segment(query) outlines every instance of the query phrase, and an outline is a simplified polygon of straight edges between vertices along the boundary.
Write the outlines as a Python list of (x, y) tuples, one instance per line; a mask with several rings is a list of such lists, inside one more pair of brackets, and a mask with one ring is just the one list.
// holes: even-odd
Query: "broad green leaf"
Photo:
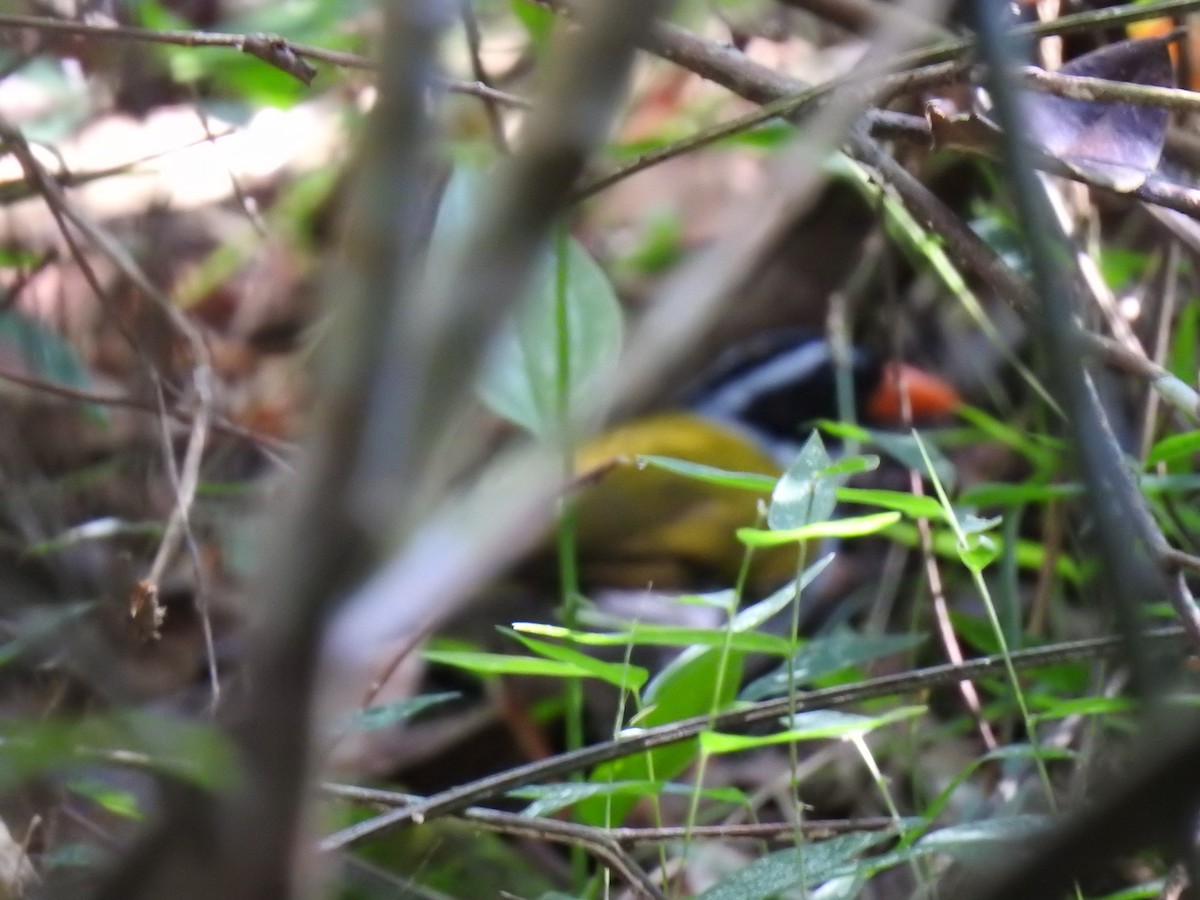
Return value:
[(789, 683), (803, 685), (824, 676), (833, 674), (854, 666), (917, 647), (927, 639), (923, 634), (889, 635), (866, 637), (845, 629), (831, 635), (814, 638), (798, 650), (790, 663), (793, 675), (789, 681), (787, 665), (754, 681), (741, 692), (740, 699), (747, 701), (756, 701), (782, 695), (788, 690)]
[[(912, 434), (899, 434), (884, 432), (871, 432), (871, 438), (877, 447), (906, 467), (925, 474), (928, 470), (921, 452), (921, 447)], [(957, 469), (929, 440), (923, 440), (924, 447), (930, 458), (934, 472), (946, 491), (952, 494), (957, 481)]]
[(766, 855), (735, 873), (700, 895), (701, 900), (767, 900), (798, 886), (813, 887), (842, 874), (841, 868), (856, 856), (893, 837), (890, 832), (867, 832), (842, 835), (823, 841), (809, 843), (800, 848), (792, 847)]
[[(487, 362), (480, 387), (481, 396), (492, 410), (542, 438), (552, 435), (559, 426), (559, 394), (565, 388), (568, 411), (594, 409), (594, 395), (610, 385), (620, 354), (623, 324), (620, 304), (606, 274), (577, 241), (567, 238), (564, 254), (547, 253), (534, 279), (530, 294), (518, 310), (516, 320), (500, 334)], [(560, 372), (560, 339), (566, 347), (566, 371)], [(558, 296), (561, 281), (565, 305), (564, 316), (559, 317)]]
[[(85, 390), (91, 386), (89, 373), (73, 346), (44, 324), (9, 308), (0, 312), (0, 344), (19, 357), (30, 375), (54, 383)], [(101, 419), (106, 420), (106, 414), (102, 408), (89, 406)]]
[(543, 55), (547, 46), (558, 16), (550, 9), (530, 0), (510, 0), (512, 10), (515, 16), (529, 34), (539, 55)]
[[(751, 631), (759, 628), (785, 608), (795, 599), (797, 585), (792, 583), (783, 586), (767, 597), (739, 611), (732, 620), (732, 627), (735, 632)], [(834, 554), (830, 553), (810, 565), (802, 574), (798, 587), (801, 592), (812, 584), (834, 559)]]
[(1200, 429), (1179, 434), (1172, 434), (1157, 442), (1150, 451), (1144, 465), (1149, 468), (1164, 462), (1174, 461), (1182, 457), (1191, 457), (1200, 451)]
[[(569, 412), (594, 409), (594, 394), (609, 385), (620, 353), (623, 326), (621, 307), (607, 275), (578, 242), (566, 236), (558, 245), (545, 249), (522, 304), (493, 344), (477, 389), (483, 401), (499, 415), (544, 438), (554, 434), (560, 425), (560, 400)], [(444, 189), (436, 217), (428, 253), (427, 269), (435, 275), (452, 271), (464, 250), (463, 243), (487, 193), (485, 175), (464, 164), (454, 169)], [(558, 302), (561, 287), (564, 303), (561, 311)]]
[(1039, 837), (1049, 835), (1054, 821), (1048, 816), (1028, 814), (1022, 814), (948, 826), (926, 834), (916, 844), (916, 848), (976, 860), (983, 854), (994, 854), (998, 852), (1011, 852), (1011, 846), (1005, 849), (998, 845), (1030, 842)]
[(826, 474), (831, 465), (831, 461), (818, 432), (814, 430), (784, 474), (775, 486), (769, 507), (767, 523), (771, 530), (791, 530), (830, 519), (836, 506), (836, 490), (840, 483), (839, 478)]

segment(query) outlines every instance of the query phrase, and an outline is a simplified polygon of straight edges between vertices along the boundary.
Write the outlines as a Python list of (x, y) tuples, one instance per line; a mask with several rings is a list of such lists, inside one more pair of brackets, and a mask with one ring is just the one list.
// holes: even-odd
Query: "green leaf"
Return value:
[(72, 720), (7, 719), (0, 724), (0, 790), (9, 791), (30, 779), (48, 777), (59, 773), (83, 770), (94, 772), (118, 755), (125, 765), (163, 773), (208, 790), (227, 788), (241, 777), (237, 755), (229, 741), (211, 725), (136, 710)]
[(792, 847), (765, 856), (735, 873), (700, 895), (701, 900), (767, 900), (798, 886), (813, 887), (842, 874), (841, 868), (856, 856), (893, 837), (888, 831), (840, 835), (829, 840), (809, 843), (800, 848)]
[(945, 511), (936, 498), (897, 491), (843, 487), (837, 489), (837, 499), (842, 502), (875, 506), (897, 511), (911, 518), (925, 518), (933, 520), (945, 520)]
[(1005, 745), (989, 751), (980, 758), (980, 762), (986, 761), (1029, 760), (1039, 759), (1060, 761), (1076, 759), (1079, 754), (1075, 751), (1068, 748), (1023, 743)]
[(876, 533), (898, 522), (901, 518), (900, 512), (886, 512), (815, 523), (787, 530), (773, 531), (750, 528), (737, 529), (737, 538), (748, 546), (756, 548), (777, 546), (820, 538), (839, 537), (862, 537)]
[(592, 677), (609, 683), (622, 690), (639, 690), (645, 684), (649, 677), (648, 671), (641, 667), (623, 663), (606, 663), (572, 648), (537, 639), (509, 628), (500, 628), (501, 632), (512, 636), (534, 652), (547, 659), (574, 666), (586, 672)]
[[(798, 650), (792, 660), (777, 670), (754, 681), (741, 692), (740, 699), (747, 701), (756, 701), (785, 694), (790, 684), (802, 685), (824, 676), (833, 674), (854, 666), (915, 648), (927, 639), (924, 634), (885, 635), (874, 637), (865, 637), (847, 630), (811, 640)], [(792, 671), (791, 680), (788, 674), (789, 666)]]
[(459, 698), (462, 695), (458, 692), (443, 692), (421, 695), (393, 703), (356, 710), (348, 718), (343, 730), (348, 731), (373, 731), (392, 727), (406, 722), (423, 711)]
[(996, 559), (1000, 552), (999, 548), (995, 540), (988, 534), (964, 533), (965, 545), (959, 545), (959, 557), (966, 567), (974, 572), (982, 572)]
[[(735, 632), (751, 631), (759, 628), (785, 608), (796, 596), (797, 584), (793, 582), (783, 586), (767, 597), (739, 611), (732, 620), (732, 627)], [(801, 592), (812, 584), (834, 559), (834, 554), (830, 553), (810, 565), (802, 574), (798, 587)]]
[[(684, 650), (652, 679), (642, 698), (649, 707), (637, 720), (640, 727), (651, 727), (725, 708), (734, 700), (742, 675), (745, 652), (732, 647), (727, 653), (722, 646), (695, 645)], [(694, 759), (699, 742), (693, 739), (600, 765), (589, 775), (589, 781), (599, 783), (614, 781), (669, 780), (679, 775)], [(736, 634), (752, 632), (786, 608), (795, 598), (796, 584), (788, 584), (762, 600), (738, 612), (727, 626)], [(620, 823), (633, 807), (632, 799), (617, 797), (607, 801), (597, 799), (581, 801), (576, 811), (579, 820), (589, 824)], [(829, 554), (808, 568), (799, 580), (802, 591), (832, 562), (833, 555)]]
[(639, 467), (647, 467), (657, 468), (710, 484), (740, 489), (759, 494), (769, 494), (774, 490), (778, 479), (773, 476), (755, 473), (729, 471), (706, 465), (667, 457), (651, 455), (641, 455), (636, 457), (636, 462)]
[(1171, 349), (1168, 368), (1177, 377), (1187, 383), (1193, 383), (1200, 360), (1198, 356), (1200, 344), (1200, 305), (1189, 303), (1183, 304), (1171, 327)]
[[(508, 792), (508, 796), (535, 801), (520, 812), (526, 816), (547, 816), (587, 799), (598, 797), (622, 797), (636, 799), (663, 793), (689, 797), (696, 791), (693, 785), (645, 780), (603, 783), (571, 782), (552, 785), (538, 785), (524, 786)], [(714, 788), (702, 790), (702, 796), (708, 800), (735, 805), (744, 805), (747, 801), (743, 792), (735, 788)]]
[[(899, 434), (884, 432), (871, 432), (871, 438), (876, 446), (906, 467), (921, 473), (927, 473), (928, 469), (921, 452), (921, 446), (912, 434)], [(928, 441), (924, 441), (925, 450), (929, 455), (934, 472), (946, 491), (952, 494), (957, 480), (957, 471), (953, 463)]]
[(1056, 442), (1038, 441), (1029, 437), (1018, 429), (996, 418), (977, 408), (961, 404), (957, 411), (958, 416), (976, 427), (988, 440), (997, 442), (1022, 455), (1037, 469), (1050, 468), (1053, 464), (1055, 455), (1062, 447)]
[(863, 735), (892, 723), (924, 714), (926, 708), (922, 706), (900, 707), (879, 716), (867, 716), (842, 712), (837, 710), (815, 710), (798, 713), (792, 717), (792, 728), (769, 735), (739, 735), (716, 732), (704, 732), (699, 736), (701, 751), (708, 755), (724, 754), (778, 744), (812, 740), (836, 739)]
[(728, 643), (730, 647), (743, 651), (783, 655), (791, 651), (791, 643), (775, 635), (752, 631), (727, 633), (724, 628), (701, 629), (633, 622), (626, 631), (614, 632), (575, 631), (559, 626), (536, 623), (513, 623), (513, 628), (524, 634), (535, 634), (562, 639), (589, 646), (666, 646), (685, 647), (701, 645), (711, 647), (721, 647)]
[[(477, 388), (481, 399), (499, 415), (545, 439), (559, 430), (562, 409), (585, 411), (594, 408), (593, 394), (609, 385), (620, 353), (623, 326), (621, 307), (607, 275), (578, 242), (565, 236), (558, 248), (546, 248), (518, 311), (495, 340)], [(436, 216), (426, 263), (432, 277), (455, 270), (464, 248), (464, 240), (485, 199), (487, 188), (484, 174), (465, 165), (457, 165), (446, 183)], [(563, 305), (558, 305), (561, 288)]]
[(1108, 715), (1135, 712), (1140, 706), (1133, 698), (1123, 697), (1089, 696), (1069, 699), (1052, 699), (1033, 717), (1035, 723), (1074, 716)]
[[(557, 677), (596, 677), (592, 668), (542, 657), (521, 656), (513, 654), (493, 653), (470, 651), (449, 651), (425, 650), (424, 657), (428, 662), (452, 666), (481, 675), (527, 675)], [(618, 679), (624, 667), (617, 664), (610, 664)]]
[[(1019, 568), (1030, 570), (1040, 570), (1046, 562), (1046, 548), (1041, 542), (1021, 538), (1013, 545), (994, 535), (988, 535), (989, 539), (994, 543), (997, 553), (1012, 552)], [(956, 533), (943, 528), (933, 529), (933, 549), (935, 554), (946, 559), (960, 559), (960, 550)], [(920, 538), (914, 524), (899, 522), (888, 527), (885, 535), (890, 539), (909, 547), (920, 547)], [(1060, 552), (1055, 555), (1054, 564), (1057, 574), (1077, 584), (1083, 579), (1079, 564), (1070, 555)]]
[(1200, 451), (1200, 430), (1196, 430), (1179, 434), (1170, 435), (1156, 443), (1151, 449), (1145, 461), (1145, 467), (1149, 468), (1164, 462), (1173, 461), (1182, 457), (1189, 457)]
[(119, 817), (140, 822), (144, 817), (137, 795), (132, 791), (121, 788), (110, 782), (94, 777), (80, 776), (67, 781), (66, 786), (68, 790), (88, 800), (103, 809)]
[(774, 488), (768, 513), (767, 523), (772, 530), (791, 530), (830, 519), (836, 506), (836, 490), (839, 485), (838, 477), (825, 475), (832, 463), (817, 430), (813, 432)]
[(551, 9), (529, 0), (510, 0), (511, 6), (515, 16), (529, 34), (540, 56), (544, 53), (557, 19), (556, 15)]
[[(957, 858), (978, 860), (983, 854), (992, 855), (1002, 850), (997, 844), (1025, 843), (1050, 833), (1053, 821), (1049, 816), (1022, 814), (950, 826), (925, 835), (915, 844), (918, 849), (948, 854)], [(1003, 852), (1012, 852), (1010, 847)]]
[[(586, 410), (594, 407), (594, 394), (610, 385), (620, 354), (623, 324), (620, 304), (606, 274), (577, 241), (569, 238), (561, 259), (548, 252), (534, 277), (532, 290), (518, 311), (517, 318), (499, 336), (491, 352), (479, 389), (482, 399), (495, 412), (544, 439), (555, 433), (560, 423), (559, 392), (565, 387), (567, 410)], [(560, 334), (558, 303), (559, 276), (565, 293), (564, 335)], [(566, 342), (567, 370), (560, 373), (560, 339)]]
[[(74, 347), (43, 323), (9, 308), (0, 312), (0, 344), (18, 356), (29, 374), (39, 379), (74, 388), (87, 389), (91, 387), (90, 375)], [(101, 422), (108, 422), (108, 413), (100, 406), (88, 404), (89, 415)]]

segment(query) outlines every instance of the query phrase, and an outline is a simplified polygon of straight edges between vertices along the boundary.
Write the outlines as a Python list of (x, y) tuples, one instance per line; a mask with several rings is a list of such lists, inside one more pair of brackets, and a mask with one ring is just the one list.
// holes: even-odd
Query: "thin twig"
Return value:
[[(33, 391), (45, 393), (75, 402), (123, 408), (154, 414), (160, 412), (156, 404), (127, 395), (117, 395), (95, 392), (0, 369), (0, 379)], [(296, 445), (218, 417), (212, 424), (213, 431), (241, 439), (274, 454), (295, 454)], [(192, 415), (177, 407), (170, 407), (170, 414), (182, 424), (191, 427)]]
[[(613, 836), (609, 830), (543, 817), (528, 816), (476, 807), (470, 807), (460, 812), (460, 817), (483, 829), (513, 837), (524, 837), (581, 847), (622, 876), (639, 896), (653, 898), (665, 897), (653, 881)], [(391, 808), (408, 805), (421, 799), (412, 795), (352, 785), (325, 783), (322, 787), (327, 794), (344, 799), (381, 805)]]
[[(44, 17), (0, 13), (0, 29), (30, 29), (45, 33), (75, 35), (93, 39), (143, 42), (197, 48), (226, 48), (249, 54), (307, 84), (311, 83), (317, 72), (303, 60), (310, 59), (340, 68), (374, 71), (377, 67), (373, 60), (362, 55), (293, 42), (272, 34), (240, 34), (177, 30), (159, 30), (119, 25), (104, 25)], [(449, 91), (527, 109), (530, 101), (477, 82), (440, 78), (441, 87)]]
[(1017, 71), (1025, 87), (1057, 96), (1083, 101), (1126, 104), (1161, 108), (1182, 113), (1194, 113), (1200, 110), (1200, 94), (1177, 88), (1153, 86), (1129, 82), (1051, 72), (1034, 66), (1026, 66)]
[[(612, 171), (587, 182), (576, 190), (573, 200), (580, 202), (624, 179), (666, 161), (700, 149), (723, 139), (748, 132), (774, 119), (792, 119), (807, 111), (809, 107), (827, 99), (832, 92), (856, 87), (862, 90), (846, 100), (852, 103), (878, 102), (901, 94), (952, 82), (968, 69), (965, 63), (949, 62), (910, 71), (865, 77), (859, 73), (841, 77), (767, 103), (758, 110), (700, 131), (682, 140), (641, 155)], [(666, 26), (660, 26), (649, 46), (660, 49), (672, 46), (666, 38), (679, 36)]]
[[(158, 584), (184, 538), (197, 486), (215, 400), (215, 389), (208, 349), (197, 327), (167, 299), (120, 244), (99, 226), (80, 213), (55, 180), (35, 157), (23, 135), (4, 118), (0, 118), (0, 135), (22, 168), (25, 176), (47, 204), (78, 261), (84, 258), (65, 223), (70, 222), (136, 286), (154, 303), (184, 339), (192, 355), (192, 387), (196, 395), (196, 411), (193, 415), (173, 508), (148, 574), (135, 588), (131, 601), (131, 616), (136, 617), (146, 604), (153, 610), (150, 633), (157, 634), (156, 624), (162, 615), (157, 606)], [(99, 298), (107, 296), (90, 267), (83, 264), (91, 287)], [(210, 672), (216, 673), (216, 655), (212, 647), (210, 625), (206, 624), (210, 639), (205, 645)], [(164, 451), (168, 473), (174, 466), (174, 455), (169, 443)], [(162, 384), (157, 372), (151, 365), (149, 373), (156, 386)], [(208, 615), (202, 603), (197, 599), (197, 611), (203, 619)], [(140, 343), (127, 336), (135, 349)]]
[[(482, 60), (481, 51), (482, 40), (478, 22), (473, 5), (473, 0), (459, 0), (460, 16), (464, 29), (471, 67), (476, 83), (491, 89), (492, 84)], [(502, 153), (508, 149), (508, 142), (505, 134), (503, 121), (500, 115), (495, 98), (489, 97), (484, 99), (483, 105), (496, 146)]]

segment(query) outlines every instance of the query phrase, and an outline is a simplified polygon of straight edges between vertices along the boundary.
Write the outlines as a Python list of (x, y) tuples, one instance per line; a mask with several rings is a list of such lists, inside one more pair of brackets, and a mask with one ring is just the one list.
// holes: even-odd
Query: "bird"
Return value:
[[(770, 333), (721, 357), (686, 393), (683, 407), (652, 413), (617, 425), (584, 444), (575, 457), (580, 486), (574, 497), (574, 522), (578, 569), (583, 588), (705, 590), (732, 586), (738, 578), (746, 552), (736, 536), (737, 528), (755, 525), (767, 495), (704, 482), (635, 462), (641, 456), (663, 456), (733, 471), (779, 476), (817, 419), (838, 419), (835, 354), (831, 342), (817, 332), (789, 330)], [(949, 417), (961, 400), (948, 381), (911, 365), (882, 360), (866, 349), (852, 348), (848, 360), (855, 406), (864, 424), (884, 427), (902, 425), (905, 404), (914, 423), (927, 423)], [(795, 550), (757, 552), (745, 586), (751, 594), (762, 594), (795, 575)]]

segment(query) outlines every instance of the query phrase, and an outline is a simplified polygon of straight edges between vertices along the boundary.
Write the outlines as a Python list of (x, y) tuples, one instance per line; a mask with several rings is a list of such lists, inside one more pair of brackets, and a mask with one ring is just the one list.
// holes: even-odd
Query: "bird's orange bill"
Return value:
[(893, 361), (885, 364), (880, 382), (867, 399), (866, 417), (877, 423), (896, 425), (905, 423), (904, 400), (906, 396), (911, 420), (924, 421), (945, 418), (952, 414), (961, 403), (961, 398), (952, 386), (942, 379), (910, 365)]

